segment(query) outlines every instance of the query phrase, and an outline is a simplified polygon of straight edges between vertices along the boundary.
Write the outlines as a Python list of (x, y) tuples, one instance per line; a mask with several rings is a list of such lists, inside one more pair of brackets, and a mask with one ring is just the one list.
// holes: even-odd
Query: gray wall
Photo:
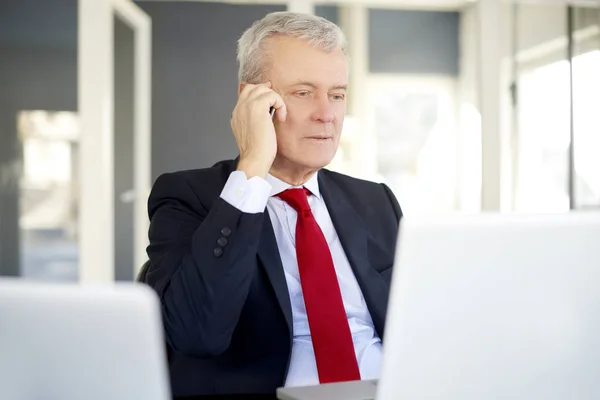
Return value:
[(77, 0), (3, 0), (0, 4), (0, 275), (18, 275), (20, 262), (19, 217), (19, 190), (18, 181), (22, 156), (21, 144), (17, 139), (16, 117), (18, 111), (39, 109), (76, 111), (77, 104)]
[(369, 13), (369, 68), (371, 72), (378, 73), (441, 74), (455, 76), (459, 75), (459, 22), (460, 14), (456, 12), (438, 12), (372, 9)]
[(18, 110), (31, 109), (77, 111), (77, 0), (1, 0), (0, 6), (0, 103), (5, 107)]
[(323, 17), (334, 23), (338, 24), (339, 22), (339, 8), (336, 6), (327, 6), (321, 5), (319, 6), (315, 6), (315, 14), (319, 16)]
[(118, 18), (114, 18), (114, 92), (115, 96), (114, 111), (114, 159), (115, 163), (114, 176), (114, 219), (115, 279), (128, 281), (133, 280), (133, 271), (132, 267), (134, 262), (133, 250), (134, 244), (134, 210), (132, 202), (122, 200), (120, 195), (133, 189), (134, 181), (133, 165), (134, 145), (134, 51), (134, 33), (132, 29)]
[(277, 6), (239, 5), (193, 2), (142, 2), (136, 3), (151, 16), (153, 25), (152, 102), (152, 167), (153, 179), (163, 172), (185, 169), (207, 167), (220, 160), (237, 157), (237, 147), (230, 129), (230, 117), (237, 98), (237, 80), (236, 41), (245, 29), (268, 12), (285, 9)]
[[(19, 276), (20, 265), (19, 236), (19, 208), (18, 201), (19, 197), (18, 174), (20, 148), (15, 137), (14, 113), (6, 108), (0, 100), (0, 275)], [(0, 50), (0, 59), (3, 54)]]

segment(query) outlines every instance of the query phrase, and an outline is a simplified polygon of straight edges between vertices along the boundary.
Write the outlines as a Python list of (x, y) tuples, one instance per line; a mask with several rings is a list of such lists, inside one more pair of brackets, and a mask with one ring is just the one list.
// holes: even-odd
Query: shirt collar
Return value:
[(270, 195), (275, 196), (284, 191), (290, 188), (295, 188), (304, 187), (310, 191), (312, 195), (313, 195), (320, 199), (321, 197), (319, 189), (318, 178), (318, 171), (306, 182), (300, 186), (293, 186), (267, 173), (266, 180), (272, 187)]

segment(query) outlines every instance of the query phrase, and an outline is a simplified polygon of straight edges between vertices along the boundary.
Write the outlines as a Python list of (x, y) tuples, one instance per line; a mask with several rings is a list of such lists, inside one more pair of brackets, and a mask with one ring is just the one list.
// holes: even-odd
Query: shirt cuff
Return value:
[(245, 213), (260, 213), (264, 211), (271, 193), (272, 187), (266, 180), (260, 177), (254, 177), (247, 179), (246, 174), (242, 171), (233, 171), (230, 175), (221, 193), (220, 197), (234, 207)]

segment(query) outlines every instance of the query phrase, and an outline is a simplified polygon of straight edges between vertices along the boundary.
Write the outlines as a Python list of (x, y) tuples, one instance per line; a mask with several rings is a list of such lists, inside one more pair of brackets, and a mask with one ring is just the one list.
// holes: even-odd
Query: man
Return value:
[(145, 279), (159, 294), (162, 304), (173, 394), (179, 396), (246, 393), (273, 394), (277, 387), (376, 378), (379, 374), (382, 337), (399, 219), (403, 214), (393, 194), (385, 185), (363, 181), (322, 169), (333, 159), (339, 142), (346, 105), (347, 71), (344, 35), (335, 24), (315, 16), (283, 12), (270, 14), (251, 26), (239, 40), (239, 100), (232, 114), (231, 126), (239, 148), (239, 159), (219, 163), (211, 168), (166, 174), (157, 179), (149, 199), (150, 228), (148, 252), (151, 264)]

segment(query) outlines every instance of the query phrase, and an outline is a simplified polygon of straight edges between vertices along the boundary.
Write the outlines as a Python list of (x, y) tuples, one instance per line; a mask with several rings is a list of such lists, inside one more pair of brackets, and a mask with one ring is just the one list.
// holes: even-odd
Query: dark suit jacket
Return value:
[[(213, 394), (274, 393), (276, 388), (283, 385), (289, 365), (292, 341), (292, 314), (285, 276), (268, 212), (253, 214), (243, 213), (220, 198), (220, 194), (230, 174), (236, 167), (236, 160), (219, 162), (211, 168), (165, 174), (158, 178), (149, 197), (150, 244), (147, 250), (151, 263), (144, 280), (157, 291), (162, 302), (163, 318), (167, 342), (173, 396), (192, 396)], [(318, 176), (321, 191), (341, 242), (360, 286), (378, 334), (383, 336), (386, 311), (398, 226), (402, 213), (397, 201), (387, 186), (360, 180), (322, 169)]]

